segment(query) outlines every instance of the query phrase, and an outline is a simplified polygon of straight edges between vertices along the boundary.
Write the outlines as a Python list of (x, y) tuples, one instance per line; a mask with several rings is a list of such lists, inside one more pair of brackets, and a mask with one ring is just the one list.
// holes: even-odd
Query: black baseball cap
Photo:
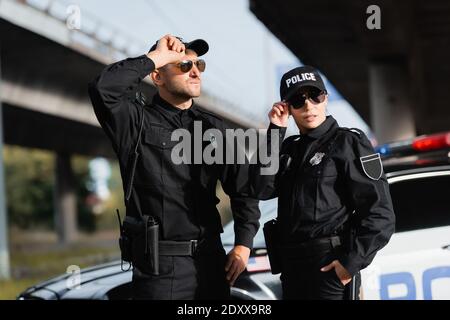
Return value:
[(313, 67), (309, 66), (302, 66), (291, 70), (283, 75), (280, 84), (280, 94), (281, 100), (287, 101), (298, 92), (301, 87), (309, 86), (317, 88), (322, 91), (326, 91), (324, 83), (317, 69)]
[[(201, 39), (197, 39), (190, 42), (185, 42), (182, 38), (178, 37), (175, 38), (178, 38), (185, 46), (186, 50), (190, 49), (197, 53), (198, 56), (201, 56), (207, 53), (209, 49), (209, 45), (208, 44), (205, 40)], [(157, 46), (158, 41), (156, 41), (156, 42), (151, 48), (149, 51), (150, 52), (155, 50)]]

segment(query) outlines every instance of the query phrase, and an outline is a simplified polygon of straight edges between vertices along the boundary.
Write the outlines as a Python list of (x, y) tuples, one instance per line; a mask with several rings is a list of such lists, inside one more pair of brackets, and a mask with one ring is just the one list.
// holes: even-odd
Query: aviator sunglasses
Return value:
[(206, 68), (206, 63), (203, 59), (199, 59), (194, 61), (192, 60), (184, 60), (174, 64), (181, 70), (181, 71), (185, 73), (189, 72), (192, 68), (194, 64), (195, 64), (200, 72), (204, 72)]

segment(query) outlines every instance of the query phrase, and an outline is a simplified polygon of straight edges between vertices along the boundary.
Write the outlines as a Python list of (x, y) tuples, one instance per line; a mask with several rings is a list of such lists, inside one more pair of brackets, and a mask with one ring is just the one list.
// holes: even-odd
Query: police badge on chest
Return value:
[(322, 153), (318, 152), (310, 159), (309, 163), (313, 166), (315, 166), (321, 163), (323, 158), (325, 155), (325, 153)]

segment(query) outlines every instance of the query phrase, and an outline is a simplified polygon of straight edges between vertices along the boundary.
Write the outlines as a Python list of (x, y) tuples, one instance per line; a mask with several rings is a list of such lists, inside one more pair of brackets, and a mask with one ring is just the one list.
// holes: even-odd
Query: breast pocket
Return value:
[(140, 161), (144, 171), (151, 174), (163, 174), (164, 163), (168, 161), (172, 161), (171, 156), (172, 149), (179, 141), (171, 141), (171, 131), (168, 129), (160, 127), (152, 127), (145, 130), (143, 134), (143, 142), (141, 151), (142, 153), (142, 161)]
[(146, 129), (144, 133), (144, 143), (154, 147), (158, 148), (158, 150), (172, 149), (179, 141), (171, 141), (172, 130), (161, 127), (151, 127), (153, 128)]
[(321, 215), (326, 215), (326, 211), (327, 212), (342, 205), (340, 199), (337, 195), (336, 191), (338, 180), (338, 171), (334, 162), (332, 159), (327, 159), (323, 164), (314, 168), (313, 173), (317, 179), (316, 194), (316, 204), (318, 219), (321, 219)]

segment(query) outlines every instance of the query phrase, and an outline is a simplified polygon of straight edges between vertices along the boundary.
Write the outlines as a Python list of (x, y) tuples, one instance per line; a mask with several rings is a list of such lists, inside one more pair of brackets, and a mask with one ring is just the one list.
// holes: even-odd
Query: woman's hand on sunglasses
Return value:
[(159, 40), (155, 50), (151, 52), (147, 55), (155, 64), (155, 68), (157, 69), (167, 64), (176, 62), (180, 60), (184, 57), (185, 53), (185, 45), (177, 38), (171, 35), (166, 35)]
[(282, 101), (273, 104), (272, 108), (269, 113), (269, 118), (270, 122), (280, 127), (287, 127), (288, 125), (289, 111), (289, 106), (286, 102)]

